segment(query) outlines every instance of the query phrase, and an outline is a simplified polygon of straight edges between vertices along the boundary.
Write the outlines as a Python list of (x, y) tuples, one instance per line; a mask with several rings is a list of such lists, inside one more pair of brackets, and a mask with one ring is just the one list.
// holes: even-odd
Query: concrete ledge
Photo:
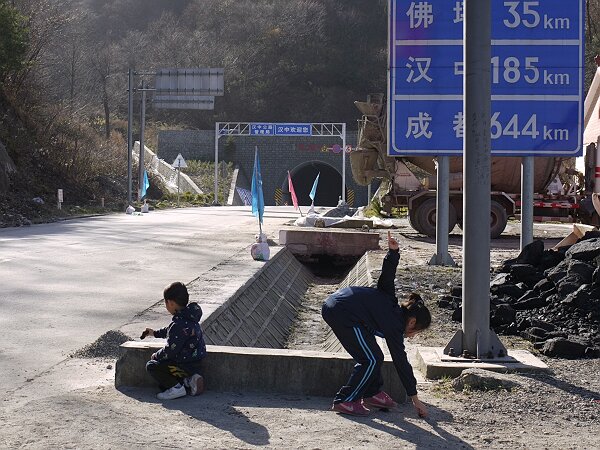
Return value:
[(356, 232), (349, 232), (341, 230), (319, 229), (314, 228), (304, 229), (295, 229), (282, 229), (279, 233), (279, 241), (280, 245), (285, 245), (296, 257), (333, 256), (339, 258), (347, 257), (359, 258), (368, 250), (380, 250), (379, 241), (380, 237), (378, 233)]
[(454, 378), (459, 376), (464, 369), (472, 368), (476, 368), (505, 373), (510, 372), (549, 372), (548, 366), (539, 359), (529, 352), (524, 350), (509, 350), (507, 357), (502, 360), (492, 362), (486, 361), (473, 362), (462, 358), (450, 358), (443, 354), (443, 348), (421, 347), (417, 351), (416, 366), (423, 374), (428, 379), (438, 379), (447, 376)]
[[(219, 391), (260, 392), (274, 392), (286, 394), (298, 394), (333, 397), (338, 390), (347, 381), (354, 364), (352, 358), (346, 354), (295, 350), (216, 346), (207, 346), (208, 354), (202, 363), (207, 389)], [(121, 345), (122, 354), (116, 363), (115, 384), (117, 388), (124, 386), (151, 387), (156, 386), (153, 379), (146, 373), (145, 366), (152, 353), (163, 346), (164, 342), (156, 341), (152, 342), (130, 341)], [(406, 392), (399, 380), (394, 365), (387, 356), (382, 371), (385, 382), (384, 389), (398, 402), (406, 402)]]

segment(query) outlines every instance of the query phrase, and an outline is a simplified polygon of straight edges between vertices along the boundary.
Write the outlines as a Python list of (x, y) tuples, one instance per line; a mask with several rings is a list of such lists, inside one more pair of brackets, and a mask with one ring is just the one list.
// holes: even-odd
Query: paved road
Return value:
[[(257, 231), (257, 224), (248, 207), (213, 207), (162, 211), (140, 216), (115, 215), (21, 228), (0, 229), (0, 328), (3, 332), (3, 343), (0, 347), (0, 368), (1, 392), (14, 388), (61, 361), (74, 351), (94, 341), (106, 331), (117, 329), (131, 320), (134, 315), (160, 301), (163, 287), (174, 279), (188, 283), (221, 263), (236, 257), (241, 252), (247, 253)], [(298, 214), (288, 207), (267, 207), (264, 230), (277, 241), (277, 230), (284, 224), (296, 218)], [(550, 230), (558, 236), (569, 234), (567, 226), (536, 226), (536, 237)]]
[[(0, 326), (4, 340), (0, 348), (0, 376), (2, 391), (12, 389), (62, 360), (70, 353), (94, 341), (108, 330), (117, 329), (134, 315), (161, 300), (164, 285), (176, 280), (188, 282), (251, 245), (258, 230), (256, 218), (252, 216), (248, 207), (213, 207), (160, 211), (140, 216), (116, 215), (68, 221), (22, 228), (0, 229)], [(266, 210), (264, 231), (277, 241), (277, 230), (285, 223), (298, 217), (291, 207), (273, 207)]]

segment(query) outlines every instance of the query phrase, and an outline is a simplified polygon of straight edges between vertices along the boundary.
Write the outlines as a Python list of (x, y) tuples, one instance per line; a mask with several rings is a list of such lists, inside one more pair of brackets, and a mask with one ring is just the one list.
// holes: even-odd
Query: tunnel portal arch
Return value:
[[(315, 198), (315, 206), (337, 206), (341, 195), (341, 190), (342, 176), (338, 170), (331, 165), (325, 162), (316, 160), (311, 160), (298, 165), (290, 171), (293, 185), (300, 206), (308, 206), (312, 203), (309, 195), (316, 176), (320, 173), (318, 185)], [(283, 203), (292, 204), (289, 190), (288, 180), (286, 172), (282, 186)], [(346, 185), (346, 194), (348, 193), (348, 189)]]

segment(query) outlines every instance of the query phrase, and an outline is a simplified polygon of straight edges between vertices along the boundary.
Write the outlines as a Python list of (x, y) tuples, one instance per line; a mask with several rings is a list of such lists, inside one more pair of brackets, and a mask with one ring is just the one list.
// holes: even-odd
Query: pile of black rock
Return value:
[[(490, 284), (490, 325), (497, 334), (519, 335), (533, 342), (535, 348), (545, 355), (567, 358), (600, 357), (600, 231), (590, 231), (574, 245), (554, 250), (545, 250), (543, 241), (535, 241), (524, 248), (518, 257), (506, 261), (495, 271)], [(460, 287), (453, 287), (449, 295), (442, 295), (438, 300), (439, 307), (453, 309), (452, 319), (460, 322), (462, 318), (462, 293)]]

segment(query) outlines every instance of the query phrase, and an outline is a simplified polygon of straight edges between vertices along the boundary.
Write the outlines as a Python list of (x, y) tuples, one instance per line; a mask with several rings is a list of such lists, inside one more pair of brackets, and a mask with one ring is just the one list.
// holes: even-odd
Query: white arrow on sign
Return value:
[(181, 154), (178, 154), (177, 158), (174, 161), (172, 165), (173, 167), (180, 168), (186, 168), (188, 167), (186, 162)]

